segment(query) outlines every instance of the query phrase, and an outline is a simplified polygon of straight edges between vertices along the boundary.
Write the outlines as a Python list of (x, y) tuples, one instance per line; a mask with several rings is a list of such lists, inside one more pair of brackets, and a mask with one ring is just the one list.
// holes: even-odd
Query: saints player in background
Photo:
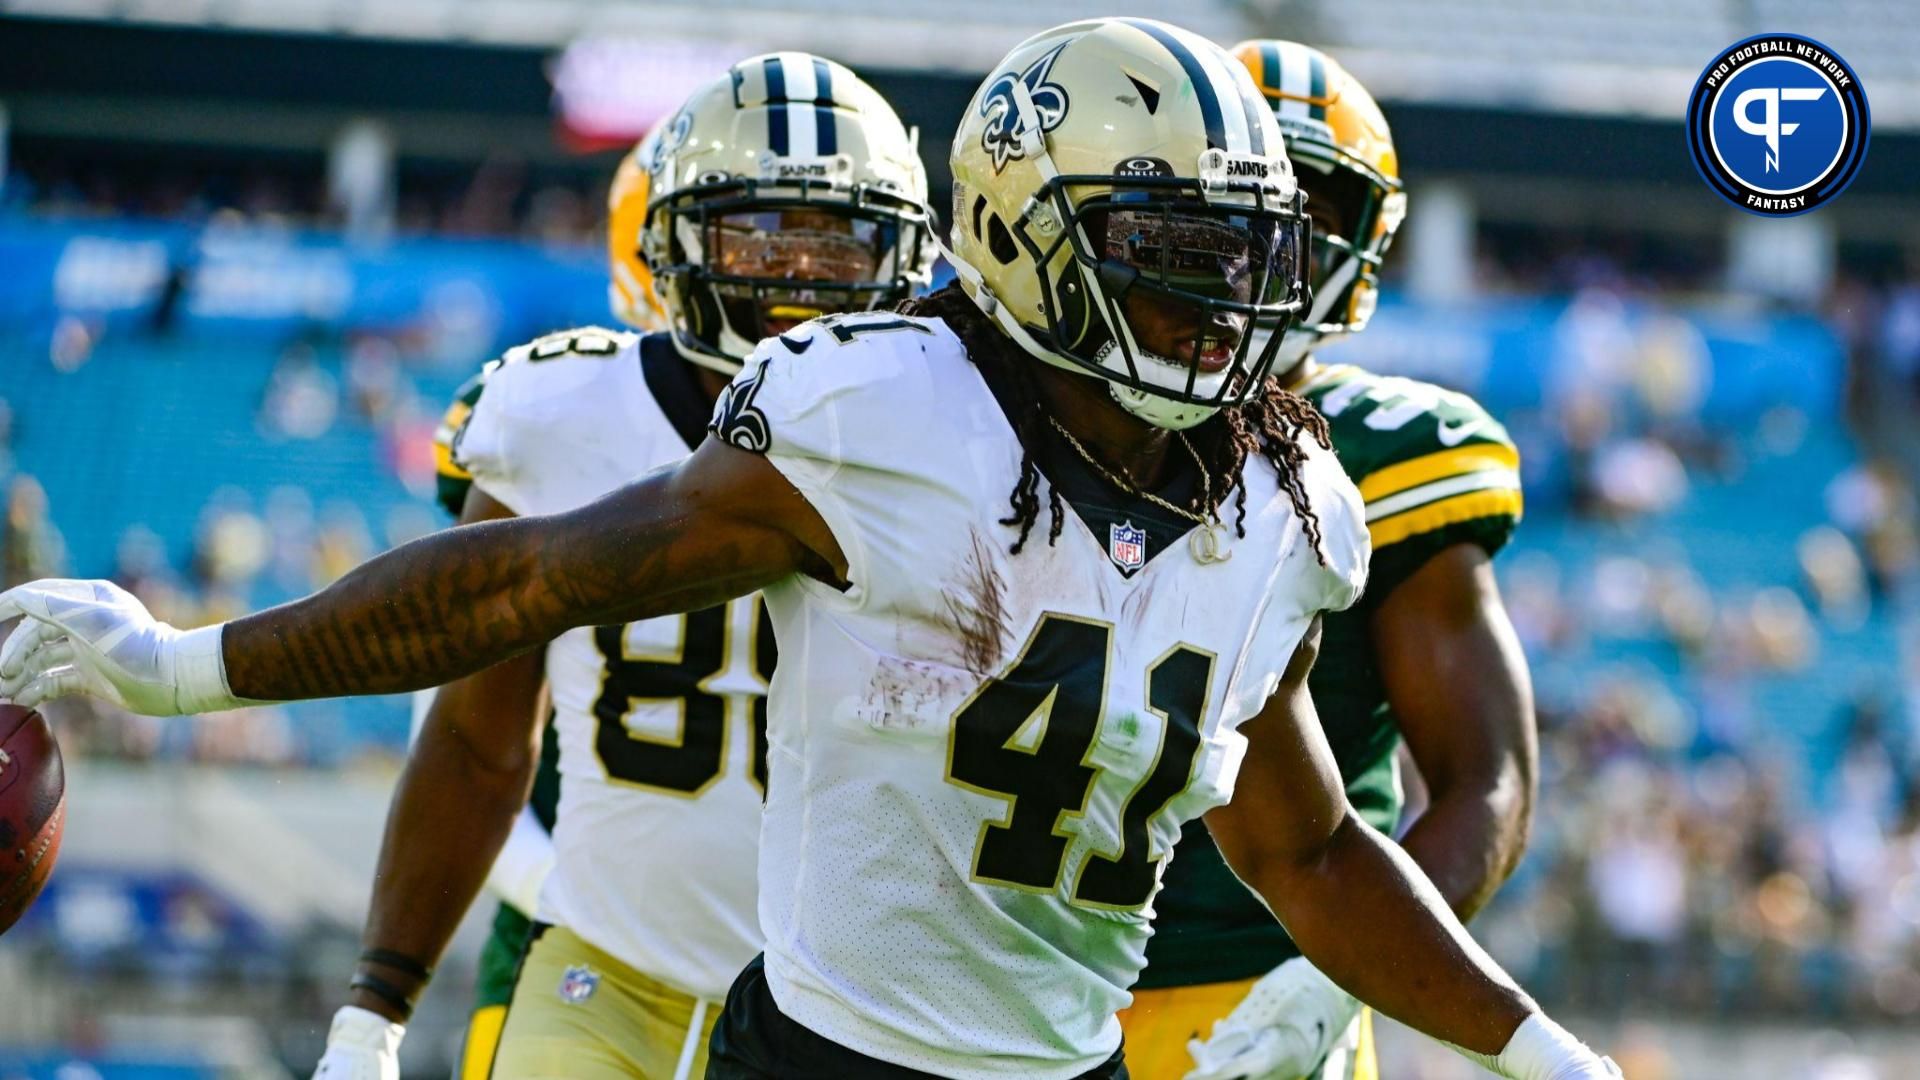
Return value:
[[(477, 964), (474, 1011), (462, 1049), (458, 1080), (485, 1080), (492, 1065), (520, 960), (533, 926), (531, 913), (555, 858), (551, 834), (559, 797), (558, 740), (542, 714), (543, 739), (529, 800), (514, 824), (487, 877), (487, 889), (500, 899)], [(649, 202), (651, 161), (658, 134), (657, 128), (623, 158), (610, 185), (608, 197), (609, 307), (620, 321), (638, 331), (659, 331), (666, 323), (650, 272), (639, 252), (639, 238)], [(471, 473), (455, 458), (454, 443), (480, 398), (489, 365), (460, 388), (437, 429), (434, 442), (438, 502), (456, 522), (462, 519), (473, 484)], [(415, 698), (415, 733), (424, 725), (440, 693), (422, 690)], [(443, 726), (472, 707), (448, 701), (436, 723)], [(484, 680), (474, 679), (454, 686), (483, 690)]]
[[(1270, 40), (1245, 42), (1234, 49), (1275, 111), (1315, 224), (1312, 307), (1280, 344), (1279, 378), (1325, 414), (1341, 464), (1364, 498), (1372, 549), (1367, 593), (1353, 609), (1329, 615), (1309, 687), (1352, 805), (1372, 826), (1392, 835), (1404, 802), (1395, 751), (1403, 739), (1429, 790), (1430, 805), (1400, 840), (1462, 920), (1471, 917), (1504, 881), (1523, 853), (1530, 817), (1537, 755), (1529, 673), (1489, 568), (1522, 514), (1516, 451), (1502, 427), (1469, 398), (1420, 382), (1319, 361), (1314, 348), (1363, 329), (1377, 299), (1377, 269), (1406, 211), (1395, 151), (1385, 119), (1367, 91), (1333, 59), (1303, 44)], [(1373, 1080), (1377, 1075), (1370, 1014), (1306, 960), (1257, 898), (1236, 880), (1203, 830), (1190, 826), (1167, 873), (1145, 971), (1124, 1020), (1136, 1080), (1288, 1080), (1317, 1073), (1333, 1080)]]
[[(432, 956), (458, 918), (495, 827), (525, 782), (530, 737), (548, 730), (531, 793), (486, 881), (503, 898), (480, 967), (479, 1006), (463, 1056), (463, 1078), (702, 1076), (708, 1031), (728, 984), (760, 948), (754, 875), (765, 768), (765, 692), (775, 653), (758, 594), (685, 615), (569, 632), (551, 645), (442, 689), (397, 795), (368, 929), (365, 973), (379, 979), (412, 956)], [(896, 301), (925, 280), (933, 253), (923, 169), (911, 138), (883, 99), (845, 68), (804, 53), (782, 53), (748, 59), (695, 95), (623, 160), (608, 197), (612, 308), (628, 325), (673, 327), (643, 336), (591, 328), (553, 335), (509, 352), (461, 389), (440, 430), (440, 498), (463, 523), (572, 509), (690, 451), (701, 440), (716, 397), (758, 339), (819, 315)], [(354, 1034), (387, 1035), (387, 1020), (349, 1013), (328, 1054), (332, 1062), (366, 1050)], [(547, 725), (542, 680), (549, 684), (554, 722)]]
[(1269, 378), (1273, 347), (1252, 348), (1257, 321), (1280, 333), (1304, 308), (1307, 225), (1277, 125), (1243, 68), (1202, 37), (1146, 19), (1091, 19), (1036, 34), (995, 65), (957, 125), (952, 259), (962, 281), (910, 309), (818, 320), (764, 341), (718, 403), (708, 437), (692, 455), (579, 510), (440, 532), (380, 556), (311, 598), (210, 628), (176, 632), (108, 582), (37, 582), (0, 594), (0, 614), (31, 617), (0, 649), (0, 694), (27, 705), (86, 691), (152, 714), (203, 711), (241, 701), (411, 690), (497, 664), (577, 626), (659, 617), (763, 590), (783, 652), (772, 683), (759, 894), (766, 953), (737, 978), (711, 1044), (710, 1079), (797, 1080), (939, 1076), (960, 1080), (1125, 1078), (1118, 1011), (1142, 966), (1160, 874), (1185, 822), (1201, 815), (1230, 863), (1335, 979), (1383, 1009), (1518, 1080), (1591, 1080), (1619, 1073), (1557, 1026), (1476, 946), (1414, 864), (1349, 807), (1305, 683), (1320, 641), (1320, 613), (1352, 605), (1364, 585), (1369, 542), (1359, 495), (1332, 455), (1321, 414)]

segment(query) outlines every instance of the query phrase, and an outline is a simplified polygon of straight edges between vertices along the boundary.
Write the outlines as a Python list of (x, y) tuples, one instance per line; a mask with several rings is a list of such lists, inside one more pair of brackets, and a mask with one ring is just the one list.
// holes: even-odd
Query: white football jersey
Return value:
[(761, 913), (770, 986), (782, 1011), (822, 1036), (875, 1058), (948, 1077), (1070, 1078), (1110, 1058), (1121, 1038), (1115, 1016), (1143, 964), (1153, 896), (1182, 823), (1229, 799), (1246, 744), (1235, 728), (1263, 708), (1316, 612), (1349, 606), (1363, 585), (1369, 546), (1359, 497), (1330, 452), (1309, 445), (1306, 481), (1331, 569), (1321, 565), (1271, 465), (1257, 457), (1246, 467), (1246, 537), (1227, 536), (1228, 560), (1202, 563), (1184, 535), (1149, 550), (1137, 516), (1094, 527), (1070, 504), (1057, 542), (1049, 544), (1048, 478), (1041, 478), (1040, 519), (1021, 554), (1009, 553), (1017, 530), (1004, 524), (1023, 451), (994, 394), (944, 322), (877, 313), (828, 319), (765, 342), (717, 405), (713, 429), (736, 446), (763, 453), (819, 511), (849, 561), (847, 591), (798, 575), (765, 591), (782, 653), (771, 687), (771, 775), (762, 842)]
[[(773, 656), (758, 594), (707, 610), (620, 626), (573, 629), (552, 642), (545, 657), (560, 754), (561, 792), (553, 835), (557, 863), (542, 888), (537, 915), (672, 987), (717, 1000), (761, 947), (754, 906), (759, 822), (764, 784), (765, 693)], [(557, 513), (591, 502), (655, 468), (683, 459), (702, 436), (710, 407), (668, 339), (592, 329), (551, 336), (512, 352), (491, 373), (453, 452), (481, 490), (521, 516)]]

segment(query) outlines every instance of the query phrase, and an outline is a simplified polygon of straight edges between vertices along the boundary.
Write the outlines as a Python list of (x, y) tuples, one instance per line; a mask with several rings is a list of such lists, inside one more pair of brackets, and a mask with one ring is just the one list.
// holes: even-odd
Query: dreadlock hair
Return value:
[[(1200, 491), (1235, 492), (1235, 531), (1245, 537), (1246, 491), (1239, 479), (1249, 455), (1257, 452), (1272, 464), (1321, 564), (1327, 566), (1319, 520), (1309, 501), (1302, 474), (1307, 454), (1299, 439), (1309, 435), (1321, 448), (1332, 450), (1327, 421), (1307, 399), (1286, 390), (1271, 376), (1264, 380), (1262, 392), (1238, 406), (1223, 408), (1188, 434), (1210, 481)], [(999, 521), (1020, 531), (1010, 550), (1015, 555), (1023, 549), (1038, 517), (1040, 476), (1034, 453), (1044, 439), (1055, 439), (1029, 356), (1005, 336), (955, 283), (924, 297), (904, 301), (898, 309), (907, 315), (941, 318), (960, 340), (970, 359), (1010, 386), (1016, 406), (1011, 420), (1024, 452), (1019, 477), (1009, 497), (1011, 514)], [(1061, 497), (1049, 484), (1050, 546), (1058, 540), (1064, 521)], [(1217, 508), (1200, 505), (1203, 496), (1196, 492), (1191, 510), (1201, 515), (1213, 514)]]

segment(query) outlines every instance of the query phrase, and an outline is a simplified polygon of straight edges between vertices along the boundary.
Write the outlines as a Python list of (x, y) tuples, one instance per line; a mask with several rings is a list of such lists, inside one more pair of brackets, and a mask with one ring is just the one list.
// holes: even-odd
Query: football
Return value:
[(64, 818), (65, 781), (61, 753), (50, 727), (38, 712), (12, 705), (0, 704), (0, 934), (4, 933), (26, 912), (49, 878), (59, 850)]

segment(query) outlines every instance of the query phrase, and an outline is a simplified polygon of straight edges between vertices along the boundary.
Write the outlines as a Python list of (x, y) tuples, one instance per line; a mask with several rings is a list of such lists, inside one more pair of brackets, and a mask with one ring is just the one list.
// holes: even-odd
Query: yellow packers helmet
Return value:
[(1254, 348), (1254, 323), (1283, 326), (1304, 309), (1308, 221), (1278, 128), (1243, 67), (1216, 45), (1183, 29), (1144, 19), (1112, 18), (1077, 22), (1042, 32), (1016, 47), (977, 91), (956, 133), (950, 160), (954, 179), (950, 258), (966, 291), (1003, 332), (1039, 360), (1106, 380), (1115, 399), (1135, 415), (1163, 428), (1184, 429), (1255, 395), (1272, 363), (1280, 334)]
[(749, 58), (694, 94), (662, 128), (651, 159), (651, 194), (641, 235), (643, 253), (656, 283), (676, 346), (686, 360), (724, 372), (736, 372), (759, 341), (797, 323), (828, 313), (874, 309), (905, 298), (930, 278), (935, 251), (925, 176), (916, 143), (886, 100), (846, 67), (807, 53), (783, 52)]
[(1316, 229), (1311, 305), (1282, 351), (1282, 366), (1289, 367), (1318, 342), (1364, 330), (1378, 302), (1378, 269), (1407, 211), (1392, 134), (1378, 105), (1368, 91), (1331, 56), (1301, 43), (1268, 39), (1243, 42), (1233, 48), (1275, 115), (1300, 182), (1319, 223), (1336, 223), (1333, 229)]
[(611, 183), (608, 196), (609, 301), (612, 312), (625, 323), (639, 330), (662, 330), (666, 324), (665, 312), (654, 289), (653, 276), (641, 253), (641, 233), (651, 192), (650, 162), (661, 130), (657, 126), (622, 160)]

